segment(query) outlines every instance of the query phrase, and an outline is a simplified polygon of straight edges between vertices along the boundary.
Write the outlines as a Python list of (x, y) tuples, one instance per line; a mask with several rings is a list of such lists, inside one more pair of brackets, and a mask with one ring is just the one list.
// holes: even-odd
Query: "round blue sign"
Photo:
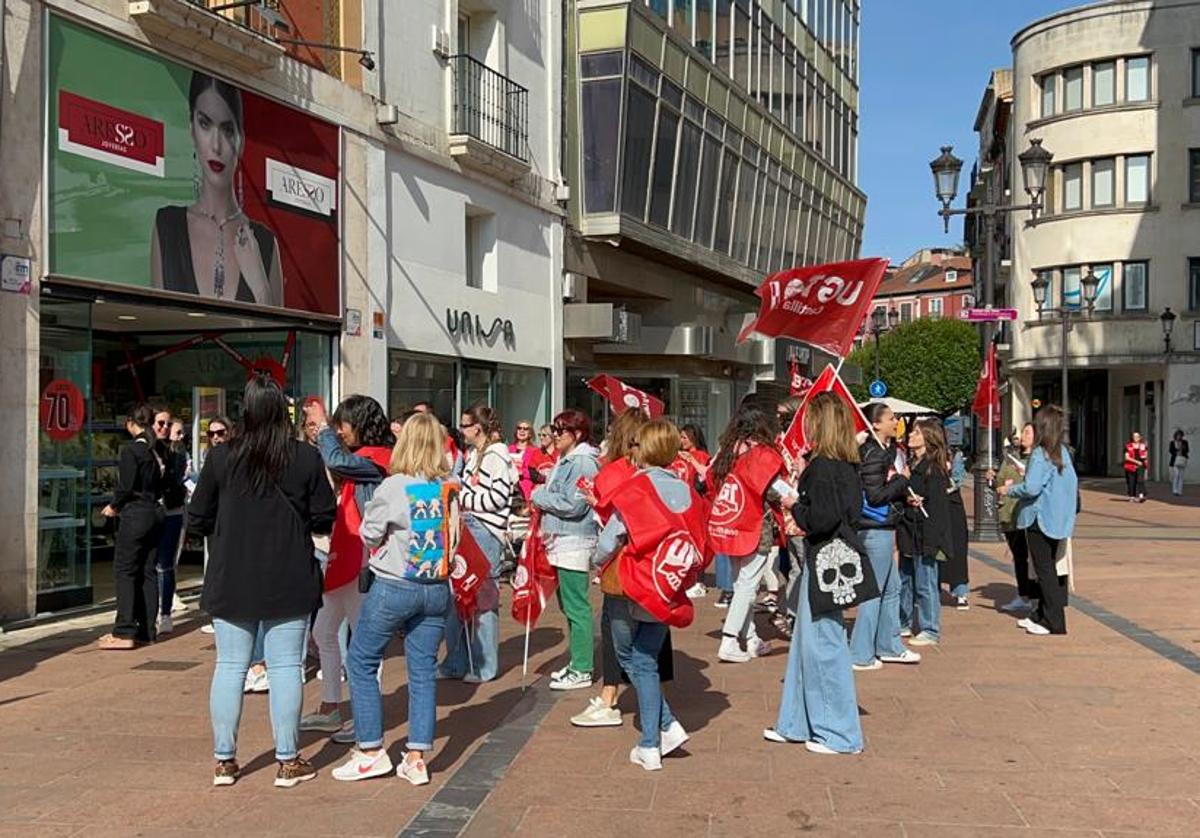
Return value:
[(868, 390), (871, 397), (874, 398), (884, 398), (887, 394), (887, 386), (882, 380), (876, 379), (870, 383)]

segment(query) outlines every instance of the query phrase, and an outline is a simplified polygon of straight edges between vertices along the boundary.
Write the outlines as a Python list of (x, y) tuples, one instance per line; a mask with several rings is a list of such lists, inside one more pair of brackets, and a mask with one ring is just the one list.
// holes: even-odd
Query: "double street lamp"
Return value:
[(1073, 318), (1081, 313), (1089, 319), (1094, 311), (1095, 300), (1099, 285), (1099, 280), (1090, 268), (1080, 280), (1081, 291), (1084, 305), (1083, 309), (1068, 306), (1046, 307), (1051, 281), (1043, 275), (1038, 274), (1031, 284), (1040, 323), (1044, 314), (1050, 314), (1060, 317), (1062, 329), (1060, 362), (1061, 366), (1061, 404), (1065, 432), (1070, 438), (1069, 407), (1068, 354), (1069, 333), (1073, 330)]
[[(995, 244), (997, 215), (1028, 211), (1035, 222), (1042, 211), (1046, 185), (1053, 155), (1041, 145), (1041, 139), (1031, 139), (1029, 147), (1019, 155), (1024, 190), (1030, 202), (1024, 204), (1001, 204), (996, 182), (1000, 178), (988, 178), (983, 202), (976, 206), (952, 210), (951, 203), (956, 199), (963, 162), (952, 154), (952, 146), (942, 146), (940, 156), (930, 163), (935, 185), (935, 193), (942, 206), (937, 213), (943, 218), (945, 232), (949, 232), (949, 220), (956, 215), (981, 216), (984, 221), (984, 236), (985, 252), (982, 274), (982, 304), (990, 309), (994, 304), (994, 289), (997, 264)], [(973, 539), (977, 541), (1002, 541), (997, 519), (998, 507), (996, 494), (987, 477), (988, 473), (999, 466), (991, 461), (993, 446), (977, 446), (976, 453), (985, 455), (987, 463), (977, 455), (975, 471), (975, 522)], [(987, 320), (983, 325), (983, 345), (989, 347), (993, 340), (994, 324)], [(986, 433), (994, 433), (990, 427)]]
[(875, 380), (880, 380), (880, 338), (881, 334), (897, 326), (899, 319), (899, 314), (894, 308), (890, 308), (885, 311), (882, 307), (878, 307), (871, 313), (871, 331), (875, 340)]

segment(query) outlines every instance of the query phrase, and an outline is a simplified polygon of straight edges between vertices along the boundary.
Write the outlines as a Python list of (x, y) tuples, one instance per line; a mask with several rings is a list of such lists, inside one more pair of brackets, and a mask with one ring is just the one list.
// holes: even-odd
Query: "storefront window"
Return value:
[(456, 365), (453, 360), (401, 352), (392, 350), (389, 359), (389, 415), (395, 417), (419, 402), (427, 402), (433, 405), (435, 414), (444, 422), (456, 422)]

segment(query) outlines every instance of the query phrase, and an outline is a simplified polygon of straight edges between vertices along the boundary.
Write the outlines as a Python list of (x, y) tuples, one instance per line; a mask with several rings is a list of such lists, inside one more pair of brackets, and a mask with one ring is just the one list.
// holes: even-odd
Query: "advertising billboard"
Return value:
[(49, 20), (49, 262), (52, 275), (194, 294), (210, 299), (339, 315), (339, 132), (336, 126), (145, 50), (53, 16)]

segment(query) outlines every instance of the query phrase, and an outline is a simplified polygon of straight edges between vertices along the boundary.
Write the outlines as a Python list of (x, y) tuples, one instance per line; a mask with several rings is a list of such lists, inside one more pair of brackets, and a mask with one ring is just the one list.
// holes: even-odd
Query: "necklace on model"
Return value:
[[(233, 213), (219, 220), (216, 214), (211, 214), (194, 207), (188, 209), (200, 217), (209, 221), (216, 227), (216, 244), (214, 254), (213, 283), (214, 293), (217, 298), (223, 298), (225, 289), (224, 242), (224, 228), (227, 224), (243, 215), (242, 209), (238, 207)], [(243, 243), (244, 233), (239, 229), (239, 244)]]

